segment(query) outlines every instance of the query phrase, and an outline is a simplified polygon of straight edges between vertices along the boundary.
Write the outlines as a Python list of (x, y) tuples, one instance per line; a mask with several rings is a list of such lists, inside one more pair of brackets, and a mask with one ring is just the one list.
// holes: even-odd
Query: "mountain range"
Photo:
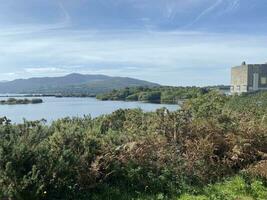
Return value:
[(11, 81), (4, 82), (0, 82), (0, 93), (19, 93), (30, 94), (34, 93), (49, 94), (58, 94), (58, 93), (66, 95), (77, 94), (89, 95), (90, 94), (96, 94), (108, 92), (114, 89), (121, 89), (127, 87), (132, 87), (143, 86), (150, 87), (159, 86), (158, 84), (142, 80), (126, 77), (114, 77), (103, 75), (88, 75), (82, 74), (75, 73), (60, 77), (46, 77), (36, 78), (22, 79), (18, 79)]

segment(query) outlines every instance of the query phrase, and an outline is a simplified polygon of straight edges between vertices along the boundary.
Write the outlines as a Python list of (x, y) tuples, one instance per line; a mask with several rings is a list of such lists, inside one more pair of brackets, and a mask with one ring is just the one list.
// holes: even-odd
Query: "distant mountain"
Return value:
[(0, 93), (38, 93), (53, 94), (57, 93), (68, 94), (96, 94), (110, 91), (114, 89), (119, 89), (127, 87), (146, 86), (148, 87), (159, 86), (158, 84), (136, 79), (125, 77), (114, 77), (102, 75), (86, 75), (74, 73), (61, 77), (45, 77), (39, 78), (21, 79), (17, 79), (12, 81), (4, 82), (0, 82)]

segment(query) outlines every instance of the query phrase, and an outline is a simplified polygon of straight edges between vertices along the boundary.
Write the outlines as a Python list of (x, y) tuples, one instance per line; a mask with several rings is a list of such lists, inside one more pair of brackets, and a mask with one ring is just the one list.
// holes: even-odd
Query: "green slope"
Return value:
[(53, 93), (72, 94), (95, 94), (112, 91), (114, 89), (119, 89), (127, 87), (144, 86), (152, 87), (153, 86), (158, 86), (158, 84), (136, 79), (124, 77), (113, 77), (102, 75), (91, 75), (75, 74), (71, 74), (66, 76), (60, 77), (47, 77), (37, 78), (23, 79), (19, 79), (12, 81), (0, 83), (0, 93), (44, 93), (49, 94)]

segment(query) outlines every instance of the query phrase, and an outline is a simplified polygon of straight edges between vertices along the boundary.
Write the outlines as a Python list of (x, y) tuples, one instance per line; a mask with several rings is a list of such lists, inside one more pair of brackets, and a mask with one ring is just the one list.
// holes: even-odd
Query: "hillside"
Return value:
[(114, 89), (119, 89), (127, 87), (146, 86), (152, 87), (153, 86), (158, 86), (158, 84), (136, 79), (124, 77), (113, 77), (102, 75), (88, 75), (78, 74), (71, 74), (61, 77), (47, 77), (24, 79), (17, 79), (12, 81), (4, 82), (0, 82), (0, 93), (44, 93), (49, 94), (53, 93), (72, 94), (95, 94), (104, 92), (108, 92)]

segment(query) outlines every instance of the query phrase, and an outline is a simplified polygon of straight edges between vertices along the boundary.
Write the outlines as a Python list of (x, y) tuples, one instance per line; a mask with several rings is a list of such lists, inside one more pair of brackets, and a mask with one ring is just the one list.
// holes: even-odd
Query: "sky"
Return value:
[(187, 86), (195, 85), (200, 86), (226, 84), (230, 84), (230, 70), (231, 66), (239, 65), (243, 60), (249, 63), (267, 63), (267, 0), (261, 0), (44, 0), (0, 0), (0, 81), (22, 78), (50, 76), (61, 76), (71, 73), (96, 74), (102, 74), (114, 76), (124, 76), (142, 79), (159, 83), (164, 85)]

